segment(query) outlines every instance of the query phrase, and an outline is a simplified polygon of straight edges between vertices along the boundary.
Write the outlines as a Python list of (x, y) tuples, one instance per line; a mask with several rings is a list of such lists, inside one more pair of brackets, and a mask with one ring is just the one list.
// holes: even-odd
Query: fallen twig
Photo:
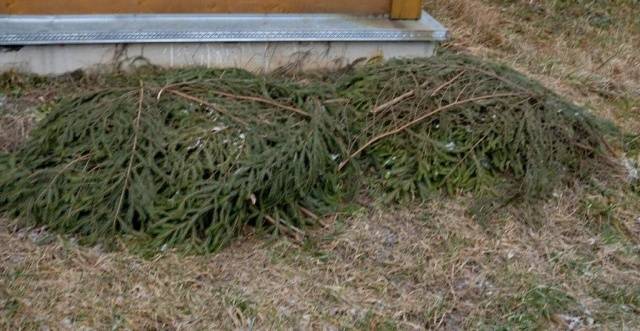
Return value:
[(183, 92), (171, 89), (166, 89), (165, 91), (172, 94), (199, 104), (200, 105), (205, 106), (238, 122), (246, 126), (249, 124), (238, 118), (219, 106), (194, 96), (187, 94)]
[(317, 215), (312, 212), (306, 208), (302, 207), (300, 207), (300, 211), (306, 216), (314, 220), (320, 224), (323, 228), (327, 228), (328, 226), (329, 225), (324, 222), (323, 222), (321, 218)]
[[(261, 97), (253, 96), (238, 95), (217, 90), (209, 90), (207, 91), (222, 96), (229, 98), (240, 100), (252, 101), (269, 105), (282, 109), (291, 111), (299, 115), (306, 117), (311, 117), (311, 115), (305, 111), (301, 109), (291, 106), (282, 104), (272, 100)], [(185, 82), (183, 83), (173, 84), (165, 86), (159, 91), (157, 95), (157, 99), (159, 100), (164, 92), (167, 92), (175, 94), (176, 90), (172, 89), (175, 87), (184, 86), (196, 83), (197, 82)], [(183, 92), (179, 92), (186, 95), (188, 95)]]
[(435, 96), (438, 93), (452, 84), (458, 80), (466, 71), (467, 70), (462, 70), (461, 72), (448, 81), (443, 84), (437, 88), (431, 93), (431, 96)]
[[(416, 95), (417, 90), (424, 88), (431, 82), (427, 81), (419, 85), (419, 87), (403, 94), (375, 108), (371, 112), (374, 114), (378, 114), (395, 105), (403, 101)], [(463, 70), (458, 74), (450, 80), (435, 89), (431, 94), (432, 97), (440, 91), (453, 83), (463, 75), (465, 71)]]
[(112, 223), (114, 227), (115, 227), (118, 216), (122, 207), (123, 202), (130, 178), (131, 173), (136, 151), (138, 144), (138, 137), (141, 115), (143, 107), (144, 99), (144, 84), (141, 80), (140, 85), (140, 94), (139, 98), (137, 116), (135, 120), (134, 129), (134, 133), (133, 144), (129, 161), (127, 169), (125, 174), (125, 178), (122, 191), (119, 198), (117, 206), (114, 213), (114, 218)]
[(304, 231), (292, 226), (283, 225), (281, 221), (276, 220), (266, 214), (265, 218), (267, 221), (298, 243), (302, 243), (304, 239), (305, 235)]
[(311, 117), (310, 114), (298, 108), (282, 104), (275, 101), (260, 97), (250, 96), (237, 95), (220, 91), (210, 91), (210, 92), (226, 97), (240, 100), (244, 100), (257, 102), (269, 105), (286, 110), (288, 110), (300, 115), (307, 117)]
[(446, 110), (468, 103), (489, 99), (522, 95), (522, 93), (504, 93), (500, 94), (496, 94), (477, 97), (461, 100), (441, 107), (433, 111), (419, 117), (397, 128), (379, 135), (370, 140), (353, 153), (339, 165), (338, 170), (342, 170), (347, 164), (370, 146), (385, 138), (398, 134), (411, 127), (418, 124), (426, 119)]

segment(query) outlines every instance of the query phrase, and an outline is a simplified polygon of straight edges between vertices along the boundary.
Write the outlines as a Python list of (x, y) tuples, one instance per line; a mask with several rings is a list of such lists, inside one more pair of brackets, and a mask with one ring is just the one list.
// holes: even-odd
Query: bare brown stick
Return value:
[[(424, 88), (431, 82), (426, 81), (417, 88), (407, 92), (379, 106), (375, 108), (371, 111), (373, 114), (377, 114), (403, 101), (412, 97), (416, 94), (417, 90)], [(433, 91), (431, 95), (433, 96), (443, 89), (450, 85), (463, 75), (465, 71), (463, 70), (453, 78), (437, 88)]]
[(323, 104), (327, 104), (344, 103), (348, 103), (350, 100), (346, 98), (337, 98), (335, 99), (324, 100), (323, 103)]
[(522, 95), (522, 93), (504, 93), (502, 94), (496, 94), (477, 97), (461, 100), (441, 107), (435, 110), (421, 116), (399, 127), (379, 135), (370, 140), (353, 153), (339, 165), (338, 170), (342, 170), (345, 166), (361, 153), (372, 145), (383, 139), (400, 133), (407, 129), (412, 127), (428, 118), (429, 118), (437, 114), (455, 107), (468, 103), (489, 99), (505, 97), (518, 96)]
[(300, 211), (306, 216), (313, 219), (314, 220), (319, 223), (322, 227), (327, 228), (328, 228), (329, 225), (322, 221), (322, 220), (320, 217), (309, 210), (303, 207), (300, 207)]
[(141, 115), (143, 107), (144, 99), (144, 83), (140, 80), (140, 92), (138, 106), (137, 116), (135, 120), (134, 129), (134, 133), (133, 144), (129, 161), (127, 169), (125, 174), (125, 178), (122, 191), (116, 208), (114, 214), (114, 218), (112, 223), (114, 227), (115, 227), (118, 216), (122, 207), (123, 202), (130, 178), (138, 142), (138, 137)]
[(288, 110), (305, 117), (311, 117), (310, 114), (298, 108), (282, 104), (275, 101), (260, 97), (250, 96), (237, 95), (220, 91), (210, 91), (216, 94), (229, 98), (240, 100), (252, 101), (269, 105), (286, 110)]
[(413, 90), (407, 92), (371, 110), (372, 114), (377, 114), (384, 111), (389, 108), (401, 102), (414, 96), (415, 95), (418, 88), (423, 88), (427, 86), (429, 82), (427, 81), (422, 84), (417, 88)]
[[(275, 101), (260, 97), (250, 96), (238, 95), (217, 90), (210, 90), (210, 92), (229, 98), (240, 100), (252, 101), (261, 103), (273, 106), (282, 109), (290, 111), (305, 117), (311, 117), (310, 114), (298, 108), (282, 104)], [(197, 82), (185, 82), (181, 83), (168, 85), (162, 88), (157, 95), (157, 99), (159, 100), (164, 92), (169, 92), (175, 94), (176, 91), (171, 88), (192, 84)]]
[(301, 243), (305, 236), (305, 232), (293, 226), (288, 227), (284, 225), (279, 221), (267, 215), (265, 217), (266, 220), (277, 228), (284, 233), (296, 241), (296, 242)]
[(157, 100), (160, 100), (164, 92), (175, 87), (177, 87), (192, 84), (198, 82), (198, 81), (193, 80), (195, 81), (189, 81), (185, 82), (177, 83), (166, 85), (159, 90), (156, 97)]
[(221, 107), (215, 104), (206, 101), (197, 97), (187, 94), (183, 92), (171, 89), (165, 89), (165, 91), (172, 94), (190, 101), (197, 103), (202, 106), (205, 106), (221, 114), (225, 115), (234, 120), (246, 126), (248, 125), (246, 122), (238, 118), (227, 111)]
[(319, 218), (319, 217), (309, 210), (303, 207), (300, 207), (300, 211), (308, 217), (313, 218), (311, 219), (318, 220)]
[(434, 90), (431, 94), (431, 96), (435, 96), (438, 93), (452, 84), (460, 78), (466, 71), (467, 70), (462, 70), (462, 71), (451, 79), (440, 86)]
[(177, 90), (170, 89), (166, 89), (165, 91), (180, 97), (205, 106), (215, 111), (225, 115), (230, 115), (228, 112), (217, 105), (206, 101), (197, 97), (188, 94)]

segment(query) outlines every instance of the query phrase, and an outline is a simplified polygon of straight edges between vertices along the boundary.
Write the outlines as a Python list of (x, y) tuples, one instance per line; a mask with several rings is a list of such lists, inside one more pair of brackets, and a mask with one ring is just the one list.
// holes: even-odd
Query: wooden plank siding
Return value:
[(418, 0), (393, 0), (391, 8), (390, 17), (394, 19), (419, 19), (422, 9), (422, 1)]
[(164, 13), (341, 13), (357, 15), (381, 15), (388, 14), (395, 19), (416, 19), (420, 17), (421, 7), (421, 0), (307, 0), (0, 0), (0, 14), (19, 15), (89, 14)]

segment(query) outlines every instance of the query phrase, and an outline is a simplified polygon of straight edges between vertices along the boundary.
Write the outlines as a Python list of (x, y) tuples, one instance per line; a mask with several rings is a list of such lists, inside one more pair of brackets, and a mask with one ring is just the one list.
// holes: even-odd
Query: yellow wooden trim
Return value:
[(422, 10), (422, 0), (392, 0), (392, 3), (390, 17), (394, 19), (418, 20), (421, 16)]
[(393, 0), (303, 0), (0, 0), (0, 14), (82, 14), (135, 13), (341, 13), (363, 15), (375, 15), (388, 14)]

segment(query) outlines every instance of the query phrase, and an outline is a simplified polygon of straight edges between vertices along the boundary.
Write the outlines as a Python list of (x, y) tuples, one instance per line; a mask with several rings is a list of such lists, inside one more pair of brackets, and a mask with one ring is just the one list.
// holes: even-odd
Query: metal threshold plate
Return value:
[(417, 21), (394, 21), (384, 17), (359, 17), (335, 14), (266, 14), (162, 15), (76, 15), (46, 16), (0, 15), (0, 45), (92, 44), (133, 43), (229, 42), (327, 41), (438, 41), (446, 39), (448, 30), (426, 13)]

